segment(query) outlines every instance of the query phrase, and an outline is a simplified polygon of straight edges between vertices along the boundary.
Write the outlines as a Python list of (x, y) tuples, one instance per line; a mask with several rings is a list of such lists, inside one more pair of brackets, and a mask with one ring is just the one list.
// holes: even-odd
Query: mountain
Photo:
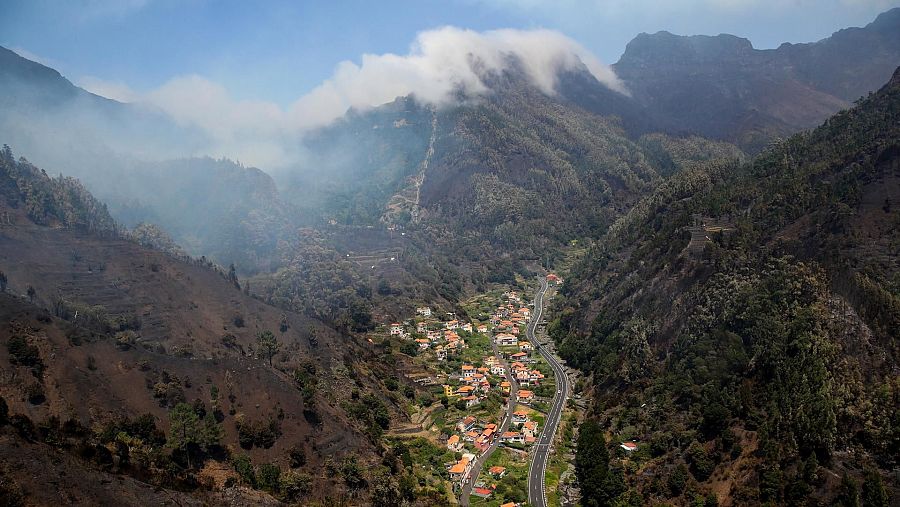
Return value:
[(748, 40), (730, 35), (681, 37), (667, 32), (639, 35), (627, 45), (626, 50), (614, 68), (638, 102), (652, 112), (664, 128), (673, 132), (691, 132), (708, 137), (731, 141), (752, 152), (760, 151), (771, 139), (785, 136), (821, 123), (824, 119), (881, 86), (900, 63), (900, 7), (881, 14), (865, 28), (848, 28), (818, 42), (805, 44), (784, 44), (774, 50), (755, 50)]
[[(209, 502), (228, 503), (220, 496), (224, 482), (260, 486), (252, 476), (253, 467), (278, 466), (297, 487), (284, 494), (309, 500), (331, 497), (345, 484), (342, 476), (329, 468), (374, 463), (381, 433), (399, 413), (376, 379), (394, 377), (370, 348), (314, 319), (268, 305), (243, 293), (232, 274), (222, 272), (206, 260), (178, 257), (144, 247), (122, 235), (105, 207), (72, 178), (52, 178), (6, 148), (0, 155), (0, 352), (0, 438), (5, 459), (0, 471), (0, 493), (7, 494), (11, 483), (40, 499), (62, 495), (69, 502), (88, 504), (100, 497), (142, 505), (155, 496), (147, 484), (196, 493), (192, 501), (202, 500), (209, 485), (218, 485)], [(62, 463), (67, 472), (97, 478), (98, 484), (59, 483), (44, 475)], [(232, 492), (238, 503), (275, 502), (270, 496), (239, 488)], [(271, 354), (258, 334), (265, 331), (277, 345)], [(238, 477), (230, 461), (248, 463)], [(110, 481), (118, 484), (116, 491), (97, 486)], [(55, 484), (39, 494), (33, 489)]]
[(896, 262), (900, 237), (900, 115), (900, 72), (898, 68), (889, 83), (851, 109), (837, 114), (813, 131), (796, 135), (765, 150), (749, 164), (703, 163), (673, 175), (625, 214), (588, 251), (568, 276), (550, 331), (568, 363), (593, 375), (594, 409), (600, 430), (616, 439), (641, 441), (641, 452), (632, 459), (642, 472), (623, 479), (647, 501), (687, 500), (711, 492), (730, 504), (793, 503), (809, 497), (820, 503), (831, 502), (855, 480), (875, 489), (895, 466), (900, 444), (896, 372), (900, 364), (900, 265)]

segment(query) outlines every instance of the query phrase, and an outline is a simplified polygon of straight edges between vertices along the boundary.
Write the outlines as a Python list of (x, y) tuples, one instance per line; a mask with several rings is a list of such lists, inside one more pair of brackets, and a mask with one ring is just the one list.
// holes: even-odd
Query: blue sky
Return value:
[(759, 48), (775, 47), (782, 41), (799, 42), (818, 40), (845, 26), (863, 26), (885, 9), (900, 5), (900, 0), (559, 0), (551, 2), (536, 0), (299, 1), (167, 0), (0, 0), (0, 43), (53, 66), (75, 82), (89, 83), (92, 79), (121, 84), (143, 93), (157, 88), (177, 76), (198, 75), (223, 86), (233, 98), (270, 101), (284, 108), (332, 75), (339, 61), (359, 62), (362, 54), (407, 53), (418, 32), (448, 25), (480, 31), (502, 28), (545, 28), (563, 32), (609, 64), (616, 61), (631, 38), (638, 33), (666, 30), (682, 34), (715, 34), (725, 32), (748, 37)]

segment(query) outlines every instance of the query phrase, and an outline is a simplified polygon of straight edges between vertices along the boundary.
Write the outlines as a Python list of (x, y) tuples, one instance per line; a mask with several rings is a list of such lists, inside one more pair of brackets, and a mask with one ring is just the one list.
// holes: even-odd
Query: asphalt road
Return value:
[(550, 365), (553, 370), (556, 381), (557, 392), (552, 401), (551, 408), (546, 418), (544, 427), (538, 440), (535, 445), (528, 476), (528, 497), (530, 505), (534, 507), (546, 507), (547, 503), (545, 489), (546, 466), (550, 455), (551, 445), (570, 391), (569, 380), (563, 367), (553, 355), (537, 342), (534, 332), (542, 317), (543, 307), (543, 299), (548, 287), (546, 280), (541, 280), (541, 287), (535, 296), (535, 313), (526, 329), (527, 337)]
[(506, 410), (498, 430), (494, 435), (494, 439), (485, 452), (478, 456), (466, 480), (464, 480), (459, 502), (462, 507), (467, 507), (469, 504), (470, 496), (481, 470), (491, 455), (499, 445), (501, 441), (501, 435), (508, 430), (514, 410), (516, 406), (516, 398), (518, 389), (518, 385), (515, 379), (512, 375), (507, 361), (503, 359), (496, 344), (492, 337), (491, 342), (494, 355), (505, 368), (505, 374), (507, 379), (510, 383), (511, 387)]

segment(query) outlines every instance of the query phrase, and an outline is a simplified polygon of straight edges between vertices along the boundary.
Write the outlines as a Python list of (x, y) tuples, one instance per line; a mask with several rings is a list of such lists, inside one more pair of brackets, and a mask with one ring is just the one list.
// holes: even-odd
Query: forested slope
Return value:
[[(641, 449), (610, 475), (625, 478), (582, 489), (588, 495), (616, 495), (629, 488), (629, 498), (690, 500), (711, 493), (732, 504), (827, 502), (846, 502), (860, 491), (875, 496), (900, 454), (900, 384), (897, 379), (900, 350), (900, 269), (897, 256), (900, 234), (900, 75), (899, 71), (883, 89), (810, 132), (797, 135), (770, 148), (746, 165), (713, 163), (700, 164), (674, 175), (612, 226), (569, 275), (551, 331), (567, 361), (593, 375), (596, 429), (616, 439), (638, 439)], [(897, 483), (886, 481), (896, 495)]]

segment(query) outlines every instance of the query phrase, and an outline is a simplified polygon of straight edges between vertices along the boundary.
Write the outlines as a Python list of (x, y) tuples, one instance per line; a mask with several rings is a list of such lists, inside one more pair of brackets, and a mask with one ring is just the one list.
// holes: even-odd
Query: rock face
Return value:
[(805, 44), (784, 44), (775, 50), (756, 50), (747, 39), (724, 34), (716, 36), (680, 36), (665, 32), (639, 35), (629, 43), (615, 70), (628, 86), (636, 100), (652, 112), (667, 130), (690, 132), (734, 142), (751, 151), (757, 151), (773, 138), (814, 126), (860, 97), (877, 89), (888, 80), (900, 61), (900, 9), (894, 9), (881, 15), (866, 27), (842, 30), (821, 41)]

